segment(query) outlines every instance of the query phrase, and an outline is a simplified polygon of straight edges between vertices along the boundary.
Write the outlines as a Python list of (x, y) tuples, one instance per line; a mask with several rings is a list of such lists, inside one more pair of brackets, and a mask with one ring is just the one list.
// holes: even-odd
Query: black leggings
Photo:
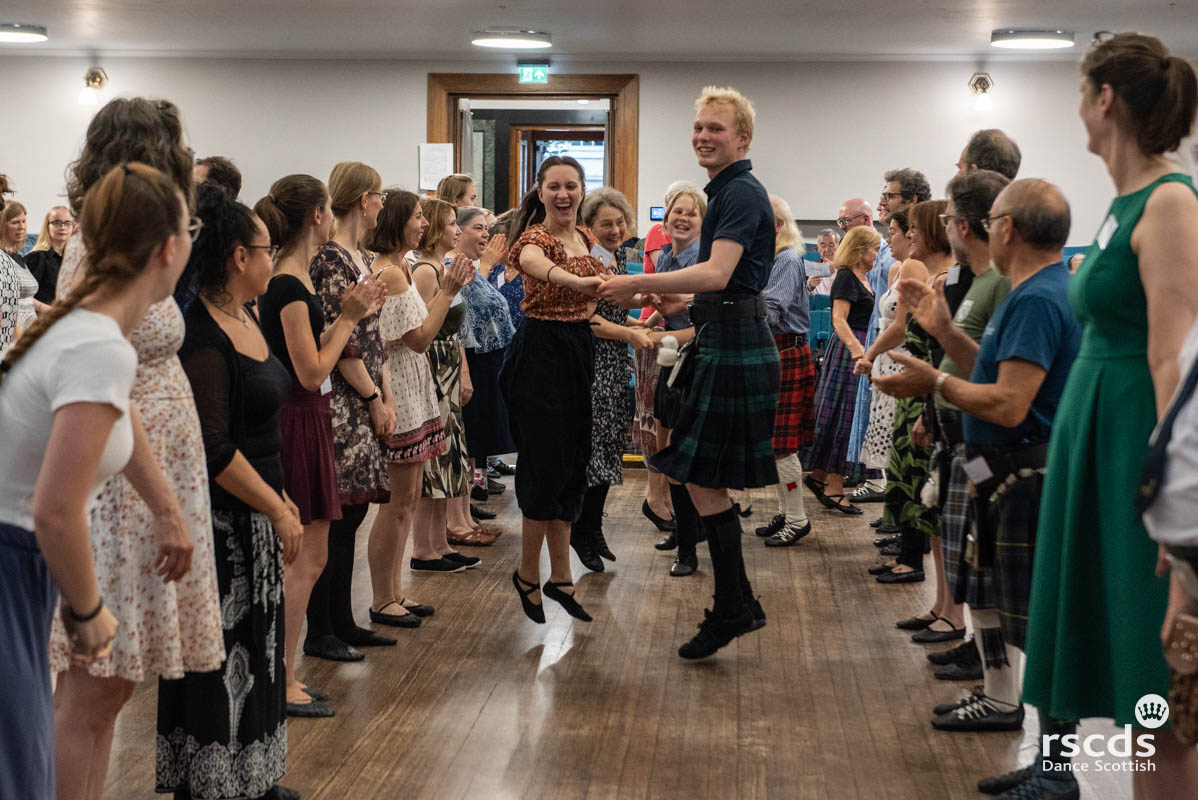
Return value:
[(366, 516), (370, 504), (342, 505), (342, 519), (331, 521), (328, 539), (328, 556), (326, 566), (313, 588), (307, 609), (308, 639), (314, 641), (326, 635), (336, 635), (342, 638), (352, 638), (357, 626), (354, 620), (351, 602), (352, 577), (354, 563), (356, 533)]
[(574, 530), (580, 533), (589, 533), (601, 530), (606, 500), (611, 485), (603, 484), (588, 488), (583, 496), (581, 513), (572, 526)]

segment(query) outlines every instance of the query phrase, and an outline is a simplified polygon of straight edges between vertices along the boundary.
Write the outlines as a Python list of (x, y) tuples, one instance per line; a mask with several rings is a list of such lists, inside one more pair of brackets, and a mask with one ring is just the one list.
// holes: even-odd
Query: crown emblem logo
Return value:
[(1159, 728), (1165, 724), (1169, 717), (1169, 704), (1163, 697), (1153, 694), (1142, 696), (1135, 706), (1135, 718), (1140, 725), (1147, 729), (1154, 729)]

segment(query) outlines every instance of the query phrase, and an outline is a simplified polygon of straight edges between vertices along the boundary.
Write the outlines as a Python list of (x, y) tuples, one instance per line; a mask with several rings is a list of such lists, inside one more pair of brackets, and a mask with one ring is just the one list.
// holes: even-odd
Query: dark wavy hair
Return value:
[(228, 282), (227, 261), (238, 245), (250, 245), (257, 230), (257, 219), (251, 209), (230, 197), (225, 189), (215, 184), (205, 183), (196, 188), (196, 214), (204, 224), (194, 244), (180, 284), (187, 280), (197, 293), (223, 303), (228, 297), (225, 288)]
[[(578, 161), (571, 157), (551, 156), (543, 160), (536, 175), (536, 183), (524, 196), (519, 206), (511, 228), (510, 243), (514, 244), (527, 228), (545, 221), (547, 214), (545, 207), (539, 197), (539, 192), (548, 169), (554, 166), (564, 165), (573, 167), (577, 172), (584, 196), (586, 191), (584, 170)], [(578, 216), (581, 220), (581, 202)]]
[(411, 249), (411, 243), (404, 243), (404, 230), (420, 202), (420, 196), (412, 192), (396, 187), (386, 189), (386, 198), (375, 227), (368, 231), (363, 244), (368, 250), (381, 254), (390, 253), (400, 249)]
[(182, 143), (183, 131), (178, 108), (169, 101), (136, 97), (113, 99), (99, 110), (88, 126), (83, 147), (78, 159), (67, 168), (67, 192), (71, 212), (80, 219), (86, 192), (114, 167), (125, 162), (140, 162), (157, 169), (173, 181), (187, 199), (189, 208), (194, 208), (192, 151)]

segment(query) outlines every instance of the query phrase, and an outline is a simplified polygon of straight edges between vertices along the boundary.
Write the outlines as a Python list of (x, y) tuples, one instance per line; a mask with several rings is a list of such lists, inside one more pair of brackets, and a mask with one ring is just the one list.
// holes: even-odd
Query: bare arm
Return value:
[(725, 289), (745, 249), (740, 243), (720, 238), (713, 243), (709, 260), (666, 273), (656, 273), (631, 276), (634, 291), (647, 293), (672, 294), (717, 291)]
[(604, 281), (601, 277), (579, 277), (560, 267), (547, 257), (542, 249), (536, 245), (529, 244), (521, 248), (519, 256), (519, 266), (523, 273), (536, 279), (564, 286), (589, 297), (594, 297), (598, 286)]
[[(900, 292), (897, 304), (895, 319), (877, 338), (866, 354), (864, 360), (872, 362), (882, 353), (886, 353), (903, 343), (906, 335), (907, 315), (913, 310)], [(908, 279), (926, 282), (928, 277), (926, 265), (916, 259), (909, 259), (900, 266), (897, 280)]]
[(917, 283), (904, 279), (900, 281), (900, 294), (913, 310), (917, 320), (927, 333), (937, 340), (947, 356), (951, 357), (964, 374), (971, 372), (980, 344), (974, 341), (963, 329), (954, 322), (944, 294), (944, 276), (937, 279), (935, 287), (928, 287), (924, 282)]
[(1020, 359), (1010, 359), (1000, 363), (997, 381), (992, 384), (976, 384), (959, 378), (951, 377), (946, 380), (941, 392), (949, 402), (971, 415), (1004, 427), (1012, 428), (1021, 424), (1026, 418), (1033, 402), (1047, 374), (1046, 370), (1038, 364)]
[(293, 507), (280, 492), (276, 492), (258, 473), (241, 452), (236, 451), (230, 463), (213, 479), (219, 486), (241, 501), (270, 518), (283, 547), (283, 558), (285, 563), (291, 563), (298, 553), (301, 542), (302, 528), (298, 516), (292, 511)]
[(852, 331), (847, 320), (847, 316), (851, 306), (850, 300), (836, 299), (832, 305), (832, 326), (838, 337), (854, 359), (858, 359), (862, 356), (864, 349)]
[(312, 335), (307, 307), (304, 303), (297, 301), (288, 304), (279, 312), (288, 354), (300, 384), (308, 391), (316, 391), (337, 365), (357, 322), (348, 318), (344, 313), (325, 329), (319, 350)]
[(1138, 256), (1140, 276), (1147, 299), (1148, 337), (1148, 363), (1151, 371), (1158, 415), (1165, 411), (1179, 382), (1178, 353), (1198, 314), (1198, 199), (1190, 189), (1182, 184), (1168, 183), (1154, 191), (1132, 236), (1132, 247)]
[(423, 265), (413, 272), (413, 282), (427, 307), (428, 315), (419, 327), (405, 333), (402, 337), (403, 344), (418, 353), (425, 353), (435, 338), (447, 315), (457, 291), (443, 291), (438, 285), (436, 276), (431, 268)]

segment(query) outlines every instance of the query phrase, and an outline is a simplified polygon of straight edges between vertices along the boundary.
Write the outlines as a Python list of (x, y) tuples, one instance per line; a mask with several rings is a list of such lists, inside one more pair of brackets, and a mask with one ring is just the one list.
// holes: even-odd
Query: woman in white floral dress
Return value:
[[(55, 697), (56, 751), (59, 797), (101, 798), (115, 719), (137, 683), (157, 677), (180, 678), (184, 672), (217, 670), (225, 658), (215, 571), (206, 466), (202, 437), (191, 388), (176, 355), (184, 336), (183, 318), (173, 297), (152, 306), (130, 336), (140, 361), (129, 405), (140, 423), (133, 456), (127, 468), (107, 483), (89, 517), (97, 578), (105, 602), (119, 622), (112, 652), (84, 670), (70, 665), (70, 648), (60, 621), (56, 618), (50, 644), (51, 667), (59, 675)], [(149, 162), (172, 178), (186, 197), (191, 194), (191, 156), (182, 143), (178, 109), (166, 102), (136, 98), (113, 100), (90, 123), (81, 157), (73, 166), (67, 189), (76, 214), (88, 188), (112, 167), (131, 157)], [(69, 243), (59, 277), (58, 295), (62, 297), (88, 260), (80, 238)], [(153, 143), (129, 141), (137, 153), (114, 152), (111, 141), (132, 124), (153, 121)]]

